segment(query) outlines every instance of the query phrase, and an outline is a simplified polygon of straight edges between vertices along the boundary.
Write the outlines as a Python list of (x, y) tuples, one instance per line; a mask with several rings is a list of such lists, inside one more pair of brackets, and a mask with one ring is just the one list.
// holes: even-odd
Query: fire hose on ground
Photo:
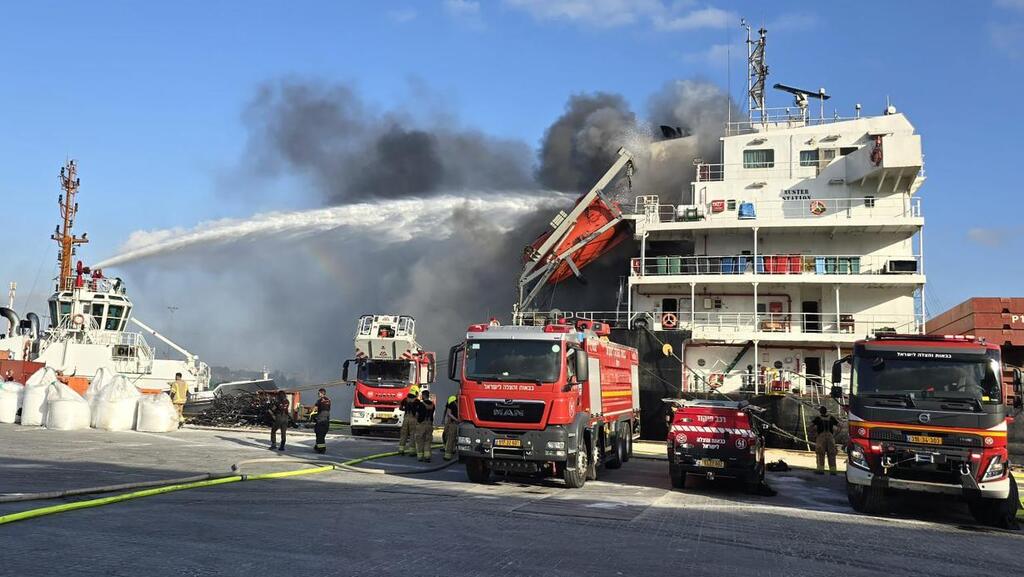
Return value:
[[(21, 511), (0, 516), (0, 525), (71, 511), (107, 505), (130, 500), (185, 490), (248, 481), (277, 479), (342, 470), (366, 474), (399, 475), (421, 474), (438, 471), (455, 464), (456, 460), (444, 461), (439, 465), (413, 471), (397, 472), (355, 466), (366, 461), (401, 455), (395, 451), (348, 460), (343, 462), (321, 461), (306, 461), (294, 459), (276, 458), (250, 459), (233, 464), (229, 474), (208, 473), (189, 477), (49, 492), (0, 496), (0, 503), (62, 498), (74, 496), (137, 489), (127, 493)], [(242, 474), (242, 465), (262, 462), (276, 462), (306, 465), (310, 468), (252, 474)], [(433, 445), (436, 449), (442, 445)]]

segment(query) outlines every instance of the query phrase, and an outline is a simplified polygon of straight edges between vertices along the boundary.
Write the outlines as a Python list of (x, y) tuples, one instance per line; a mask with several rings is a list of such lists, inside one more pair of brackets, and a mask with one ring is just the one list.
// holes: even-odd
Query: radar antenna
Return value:
[(824, 88), (820, 88), (818, 92), (814, 92), (786, 85), (779, 83), (775, 83), (772, 88), (792, 94), (794, 96), (795, 104), (801, 111), (801, 117), (805, 122), (808, 118), (808, 98), (817, 98), (821, 103), (821, 117), (824, 118), (824, 101), (831, 97), (826, 92)]

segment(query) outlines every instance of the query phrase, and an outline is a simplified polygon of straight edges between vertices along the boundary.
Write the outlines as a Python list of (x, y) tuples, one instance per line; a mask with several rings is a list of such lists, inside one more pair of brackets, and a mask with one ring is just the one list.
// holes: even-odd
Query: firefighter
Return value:
[(323, 387), (318, 390), (318, 399), (310, 416), (315, 421), (314, 430), (316, 438), (314, 449), (317, 453), (323, 454), (326, 453), (326, 435), (329, 429), (330, 423), (330, 419), (331, 401), (327, 395)]
[(184, 422), (183, 409), (187, 401), (188, 391), (187, 383), (182, 378), (182, 373), (175, 373), (175, 380), (169, 383), (171, 399), (177, 414), (178, 422), (178, 428), (181, 428)]
[[(271, 428), (271, 444), (269, 448), (273, 451), (276, 447), (279, 451), (285, 451), (286, 433), (289, 423), (290, 404), (287, 395), (284, 391), (278, 391), (277, 395), (272, 398), (271, 405), (268, 412), (270, 413), (272, 421)], [(281, 433), (281, 443), (277, 447), (276, 438), (276, 434), (279, 429)]]
[(415, 443), (418, 460), (430, 463), (435, 407), (428, 389), (421, 392), (421, 400), (416, 406), (416, 426)]
[(409, 446), (408, 454), (411, 456), (415, 454), (415, 432), (416, 418), (415, 416), (416, 406), (419, 402), (419, 386), (413, 385), (410, 389), (406, 397), (400, 403), (399, 408), (403, 413), (403, 419), (399, 434), (399, 446), (398, 451), (400, 455), (405, 455), (407, 442)]
[(457, 397), (453, 395), (448, 397), (445, 410), (444, 425), (444, 460), (450, 460), (454, 457), (457, 441), (459, 417), (458, 416), (458, 406)]
[(814, 418), (812, 423), (815, 433), (815, 448), (817, 464), (816, 474), (824, 474), (824, 463), (827, 455), (831, 475), (837, 475), (837, 469), (836, 461), (837, 449), (833, 433), (838, 424), (837, 418), (828, 414), (827, 406), (819, 406), (819, 416)]

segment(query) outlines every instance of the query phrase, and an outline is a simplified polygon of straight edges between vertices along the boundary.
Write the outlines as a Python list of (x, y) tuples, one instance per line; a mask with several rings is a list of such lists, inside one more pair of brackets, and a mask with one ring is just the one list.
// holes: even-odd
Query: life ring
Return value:
[(809, 206), (810, 210), (812, 214), (817, 216), (825, 213), (827, 209), (826, 205), (823, 201), (819, 200), (812, 200)]
[(674, 313), (668, 312), (662, 314), (661, 321), (663, 328), (671, 329), (675, 328), (678, 322), (678, 317)]
[(77, 312), (72, 318), (72, 324), (76, 326), (80, 326), (84, 325), (85, 320), (83, 314)]
[(714, 389), (720, 388), (724, 383), (724, 379), (725, 375), (722, 373), (711, 373), (708, 378), (708, 384), (709, 388)]

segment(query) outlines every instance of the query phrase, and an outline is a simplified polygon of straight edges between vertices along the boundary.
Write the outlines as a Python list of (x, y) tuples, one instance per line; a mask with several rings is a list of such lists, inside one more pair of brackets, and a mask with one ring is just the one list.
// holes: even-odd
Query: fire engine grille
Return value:
[(983, 447), (982, 437), (976, 435), (959, 433), (935, 432), (922, 432), (914, 430), (886, 429), (884, 428), (875, 428), (870, 433), (870, 439), (875, 440), (901, 442), (908, 442), (912, 436), (920, 436), (937, 437), (942, 439), (941, 446), (954, 447)]
[(540, 423), (544, 414), (544, 402), (539, 401), (486, 399), (475, 400), (475, 407), (478, 418), (485, 421), (496, 422), (521, 423)]

